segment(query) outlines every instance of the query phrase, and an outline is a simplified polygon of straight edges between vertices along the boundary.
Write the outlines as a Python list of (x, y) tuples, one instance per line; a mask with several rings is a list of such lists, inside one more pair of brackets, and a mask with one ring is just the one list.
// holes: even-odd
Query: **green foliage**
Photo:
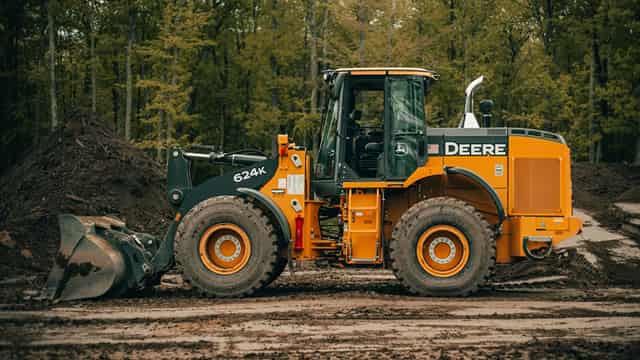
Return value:
[(194, 1), (187, 1), (181, 4), (169, 3), (164, 8), (159, 33), (157, 37), (138, 49), (138, 53), (151, 67), (151, 78), (137, 80), (137, 86), (149, 90), (151, 99), (144, 108), (145, 116), (143, 123), (149, 125), (151, 129), (139, 143), (140, 147), (147, 148), (165, 149), (179, 143), (184, 144), (195, 139), (189, 139), (188, 133), (198, 115), (188, 111), (192, 87), (190, 83), (192, 76), (192, 69), (199, 50), (204, 47), (215, 45), (213, 41), (206, 39), (203, 29), (208, 20), (208, 16), (205, 12), (197, 10)]
[[(58, 103), (61, 115), (75, 108), (91, 108), (91, 69), (96, 71), (97, 114), (122, 134), (125, 114), (126, 50), (130, 33), (134, 34), (132, 69), (135, 87), (133, 95), (133, 141), (156, 152), (174, 144), (209, 143), (230, 150), (253, 146), (269, 150), (275, 133), (286, 131), (297, 143), (313, 147), (320, 123), (320, 114), (311, 112), (312, 102), (322, 107), (323, 99), (311, 100), (311, 88), (320, 82), (311, 80), (312, 34), (316, 36), (317, 65), (320, 70), (345, 66), (415, 66), (435, 69), (442, 77), (429, 92), (426, 112), (430, 126), (456, 126), (462, 115), (465, 85), (481, 74), (487, 79), (478, 96), (495, 100), (494, 121), (495, 126), (533, 127), (559, 132), (568, 140), (576, 159), (633, 160), (636, 139), (640, 134), (640, 2), (636, 0), (521, 0), (341, 0), (295, 0), (179, 1), (133, 0), (96, 1), (56, 0), (55, 19), (58, 28), (56, 70)], [(0, 5), (0, 38), (6, 51), (0, 52), (0, 74), (7, 85), (2, 101), (2, 153), (35, 143), (46, 132), (49, 107), (46, 23), (46, 2), (31, 0), (7, 0)], [(91, 34), (95, 35), (95, 58), (91, 57)], [(15, 160), (14, 154), (2, 159), (4, 164)]]

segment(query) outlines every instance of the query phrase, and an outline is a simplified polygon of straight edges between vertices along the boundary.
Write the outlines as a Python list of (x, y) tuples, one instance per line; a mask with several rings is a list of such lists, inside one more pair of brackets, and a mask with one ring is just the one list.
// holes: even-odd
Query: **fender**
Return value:
[(480, 185), (485, 189), (492, 199), (496, 207), (499, 220), (497, 226), (499, 227), (506, 218), (503, 205), (500, 199), (494, 189), (481, 177), (477, 174), (470, 170), (464, 168), (458, 167), (445, 167), (445, 174), (457, 174), (465, 176), (471, 179)]
[(273, 214), (277, 221), (283, 234), (283, 239), (284, 245), (288, 245), (291, 238), (291, 234), (288, 222), (287, 222), (286, 218), (278, 206), (269, 198), (260, 192), (254, 189), (241, 187), (236, 189), (236, 191), (247, 196), (252, 197), (259, 201), (263, 205)]

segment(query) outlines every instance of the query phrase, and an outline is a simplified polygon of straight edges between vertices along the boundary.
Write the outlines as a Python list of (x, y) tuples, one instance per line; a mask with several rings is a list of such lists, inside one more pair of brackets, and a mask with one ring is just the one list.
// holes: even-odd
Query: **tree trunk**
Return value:
[[(33, 135), (34, 139), (33, 142), (36, 147), (39, 147), (40, 141), (40, 134), (41, 114), (41, 102), (46, 96), (46, 91), (43, 95), (43, 90), (44, 90), (42, 86), (37, 86), (36, 90), (34, 106), (34, 122)], [(45, 56), (38, 56), (36, 59), (36, 68), (41, 70), (42, 66), (42, 58)], [(42, 54), (42, 47), (40, 51)]]
[[(48, 125), (47, 112), (47, 89), (45, 85), (45, 80), (40, 84), (44, 86), (37, 86), (38, 90), (37, 91), (38, 95), (36, 103), (36, 109), (35, 144), (39, 147), (41, 139), (41, 132), (44, 124)], [(47, 60), (48, 38), (45, 36), (41, 36), (39, 44), (39, 55), (37, 59), (37, 69), (46, 69), (48, 58)], [(48, 15), (45, 13), (48, 12), (47, 0), (42, 0), (40, 8), (40, 13), (41, 19)], [(39, 31), (44, 35), (47, 28), (43, 28)], [(45, 112), (41, 112), (43, 108)]]
[(223, 92), (225, 95), (225, 99), (221, 107), (220, 132), (220, 151), (223, 151), (225, 144), (225, 131), (227, 112), (227, 104), (229, 93), (229, 75), (230, 61), (229, 50), (227, 45), (225, 42), (223, 49), (223, 60), (222, 83)]
[(636, 148), (634, 164), (636, 166), (640, 166), (640, 136), (638, 136), (636, 142)]
[[(165, 144), (165, 142), (168, 136), (165, 132), (165, 130), (168, 126), (165, 129), (165, 124), (169, 123), (167, 122), (168, 115), (164, 109), (159, 109), (159, 122), (157, 126), (157, 132), (158, 130), (157, 139), (157, 146), (156, 150), (157, 150), (156, 158), (158, 162), (162, 162), (162, 150)], [(163, 83), (167, 83), (167, 76), (169, 75), (165, 71), (161, 76), (161, 80)], [(166, 101), (168, 100), (163, 98), (162, 100)]]
[(55, 60), (55, 35), (56, 31), (54, 27), (53, 12), (54, 0), (50, 0), (48, 4), (48, 33), (49, 37), (50, 77), (50, 96), (51, 128), (52, 130), (58, 127), (57, 110), (56, 87)]
[(95, 56), (95, 31), (92, 25), (91, 40), (90, 48), (91, 66), (91, 103), (92, 117), (97, 113), (97, 89), (96, 70), (97, 62)]
[[(56, 51), (57, 63), (61, 65), (59, 74), (56, 72), (56, 81), (57, 113), (59, 112), (60, 113), (65, 114), (65, 110), (68, 109), (67, 102), (68, 104), (68, 97), (69, 93), (65, 87), (70, 84), (69, 77), (69, 72), (65, 70), (64, 64), (63, 51)], [(60, 123), (59, 118), (57, 114), (58, 123)], [(71, 59), (68, 60), (71, 61)], [(60, 87), (57, 86), (60, 85)]]
[(119, 66), (118, 62), (115, 59), (112, 63), (112, 69), (115, 77), (115, 81), (111, 89), (112, 95), (112, 105), (114, 128), (116, 134), (121, 134), (121, 125), (119, 120), (120, 102), (120, 95), (119, 90), (117, 85), (120, 79)]
[(135, 15), (133, 9), (129, 8), (129, 27), (126, 54), (126, 98), (125, 121), (125, 138), (128, 142), (131, 138), (132, 109), (133, 99), (133, 86), (131, 58), (135, 32)]
[(608, 115), (608, 104), (606, 99), (595, 99), (595, 87), (597, 86), (602, 88), (606, 86), (608, 79), (607, 60), (605, 55), (604, 63), (602, 60), (600, 43), (599, 42), (599, 35), (595, 21), (593, 19), (591, 45), (592, 54), (589, 95), (591, 112), (592, 114), (590, 124), (590, 138), (591, 142), (590, 153), (590, 161), (593, 163), (599, 163), (602, 157), (602, 136), (601, 121), (606, 119)]
[(391, 0), (391, 11), (389, 27), (388, 32), (388, 47), (386, 59), (387, 64), (391, 63), (393, 48), (393, 36), (395, 19), (396, 5), (396, 0)]
[(310, 110), (311, 114), (317, 113), (317, 96), (318, 89), (317, 82), (318, 72), (317, 49), (317, 33), (315, 15), (315, 0), (309, 0), (309, 18), (310, 40), (310, 77), (311, 93)]
[[(611, 39), (611, 33), (606, 29), (610, 29), (608, 5), (604, 4), (602, 29), (600, 42), (598, 48), (599, 52), (597, 57), (598, 61), (598, 84), (600, 88), (605, 89), (607, 88), (609, 75), (609, 60), (611, 49), (610, 43)], [(603, 145), (604, 131), (601, 125), (608, 123), (609, 111), (610, 106), (606, 97), (600, 97), (599, 102), (600, 118), (597, 124), (597, 130), (600, 135), (600, 139), (598, 143), (596, 155), (596, 163), (602, 162), (603, 156)]]
[(366, 4), (360, 3), (358, 6), (357, 16), (357, 20), (359, 24), (359, 36), (358, 57), (358, 61), (360, 66), (364, 66), (365, 58), (365, 47), (366, 33), (368, 22), (368, 13), (367, 9)]
[(553, 38), (554, 27), (553, 26), (553, 0), (546, 0), (544, 9), (545, 13), (544, 18), (544, 31), (543, 42), (546, 53), (554, 58), (554, 52), (552, 44)]
[[(64, 85), (62, 87), (62, 92), (66, 93), (68, 89), (69, 94), (69, 98), (70, 108), (75, 108), (76, 104), (77, 95), (76, 86), (76, 82), (73, 76), (77, 73), (78, 69), (75, 63), (75, 57), (69, 57), (67, 67), (71, 71), (64, 71), (66, 67), (63, 67), (63, 74), (65, 74), (69, 77), (67, 82), (64, 81), (64, 75), (63, 76), (63, 82), (61, 83), (66, 84), (67, 88), (66, 90)], [(62, 113), (64, 114), (66, 108), (63, 101)], [(65, 62), (61, 60), (60, 63), (62, 64)]]
[[(145, 99), (145, 95), (144, 89), (140, 88), (139, 86), (136, 90), (136, 94), (135, 111), (132, 115), (133, 118), (138, 119), (140, 113), (144, 107), (146, 103)], [(143, 80), (144, 76), (144, 67), (141, 63), (138, 67), (138, 78)], [(132, 134), (129, 135), (133, 136)]]
[[(279, 105), (279, 90), (276, 85), (279, 75), (279, 70), (278, 59), (273, 51), (270, 55), (270, 62), (273, 80), (271, 84), (271, 103), (272, 107), (277, 108)], [(276, 13), (278, 7), (277, 0), (271, 0), (271, 26), (273, 42), (274, 46), (276, 45), (277, 41), (278, 21)]]
[[(323, 0), (322, 3), (323, 8), (322, 23), (321, 28), (317, 32), (321, 37), (321, 52), (320, 57), (317, 61), (317, 65), (319, 69), (326, 70), (328, 63), (327, 55), (328, 41), (328, 36), (329, 4), (327, 0)], [(320, 125), (312, 135), (312, 152), (315, 156), (318, 151), (320, 136)], [(319, 98), (321, 112), (322, 110), (323, 112), (326, 105), (324, 96), (320, 96)], [(320, 83), (323, 88), (326, 84), (322, 81)], [(317, 78), (315, 84), (318, 88)], [(315, 99), (318, 99), (317, 95)]]
[(159, 119), (157, 139), (156, 152), (156, 160), (161, 163), (162, 161), (162, 151), (164, 138), (163, 135), (163, 128), (165, 121), (165, 112), (164, 110), (160, 110)]
[[(310, 38), (309, 39), (310, 52), (309, 65), (309, 79), (311, 91), (310, 106), (309, 113), (313, 115), (317, 114), (318, 94), (318, 85), (317, 81), (318, 73), (317, 44), (318, 43), (317, 34), (318, 36), (316, 21), (316, 0), (309, 0), (308, 25)], [(314, 136), (313, 132), (305, 131), (304, 138), (305, 147), (309, 148), (309, 134), (311, 137), (311, 141), (312, 151), (315, 151), (313, 138)]]
[[(450, 39), (448, 49), (448, 60), (451, 61), (455, 60), (457, 55), (456, 51), (456, 47), (455, 43), (454, 36), (450, 36)], [(450, 0), (449, 4), (449, 8), (448, 25), (453, 28), (453, 25), (456, 19), (455, 14), (455, 5), (454, 0)]]
[[(168, 147), (172, 146), (175, 130), (175, 125), (173, 117), (168, 113), (166, 117), (167, 124), (166, 143)], [(172, 88), (175, 88), (177, 81), (177, 69), (178, 59), (179, 55), (178, 48), (174, 47), (173, 50), (173, 58), (170, 83), (172, 86)]]
[(594, 141), (596, 116), (595, 111), (594, 93), (595, 79), (595, 56), (594, 52), (595, 44), (595, 33), (592, 37), (592, 58), (590, 64), (589, 96), (589, 108), (590, 112), (589, 117), (589, 161), (593, 164), (595, 161), (595, 139)]
[(327, 57), (328, 41), (328, 31), (329, 9), (329, 5), (327, 0), (323, 0), (323, 4), (324, 8), (323, 17), (322, 27), (321, 31), (322, 35), (322, 50), (320, 62), (321, 66), (321, 69), (326, 70), (328, 62)]
[(97, 110), (96, 111), (97, 105), (97, 88), (96, 86), (97, 82), (96, 78), (97, 68), (96, 70), (97, 63), (95, 55), (96, 38), (95, 19), (95, 14), (96, 10), (94, 1), (88, 1), (89, 13), (88, 26), (87, 26), (89, 34), (89, 47), (90, 51), (89, 56), (90, 78), (91, 86), (91, 116), (95, 117)]
[[(369, 21), (368, 18), (368, 10), (365, 4), (361, 1), (358, 6), (357, 16), (357, 21), (359, 25), (359, 35), (358, 58), (358, 62), (359, 66), (365, 66), (365, 53), (366, 33), (368, 26)], [(361, 95), (362, 106), (361, 111), (366, 114), (368, 110), (367, 109), (367, 100), (366, 92), (362, 92)]]

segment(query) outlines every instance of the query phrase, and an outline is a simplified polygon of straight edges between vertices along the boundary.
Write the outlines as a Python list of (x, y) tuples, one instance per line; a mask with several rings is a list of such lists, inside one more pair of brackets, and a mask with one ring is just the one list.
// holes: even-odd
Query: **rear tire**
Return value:
[(277, 232), (261, 209), (246, 199), (233, 196), (218, 196), (206, 200), (197, 205), (186, 214), (178, 227), (174, 244), (176, 264), (186, 281), (206, 295), (218, 297), (237, 297), (250, 295), (267, 284), (274, 276), (279, 266)]
[(489, 224), (478, 211), (463, 201), (446, 197), (439, 197), (418, 202), (404, 213), (394, 228), (390, 245), (390, 262), (395, 275), (403, 285), (415, 294), (430, 296), (467, 296), (488, 282), (495, 263), (495, 235)]

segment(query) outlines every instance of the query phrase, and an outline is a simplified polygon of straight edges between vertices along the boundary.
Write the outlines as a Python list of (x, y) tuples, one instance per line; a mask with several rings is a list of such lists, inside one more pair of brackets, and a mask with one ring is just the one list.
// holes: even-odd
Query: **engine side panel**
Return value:
[[(517, 129), (432, 129), (427, 146), (430, 156), (428, 162), (408, 178), (403, 185), (408, 193), (416, 193), (417, 196), (397, 196), (388, 203), (394, 210), (390, 212), (398, 216), (415, 201), (436, 196), (450, 196), (464, 200), (482, 212), (490, 223), (498, 225), (499, 221), (495, 203), (486, 191), (475, 181), (466, 176), (439, 174), (437, 167), (447, 168), (451, 167), (469, 170), (480, 177), (495, 190), (507, 216), (502, 225), (501, 234), (497, 240), (497, 262), (510, 262), (512, 258), (525, 256), (522, 239), (546, 239), (556, 244), (580, 231), (581, 223), (579, 219), (572, 217), (570, 158), (569, 148), (560, 136), (535, 130)], [(530, 242), (531, 250), (545, 245), (542, 243)]]

